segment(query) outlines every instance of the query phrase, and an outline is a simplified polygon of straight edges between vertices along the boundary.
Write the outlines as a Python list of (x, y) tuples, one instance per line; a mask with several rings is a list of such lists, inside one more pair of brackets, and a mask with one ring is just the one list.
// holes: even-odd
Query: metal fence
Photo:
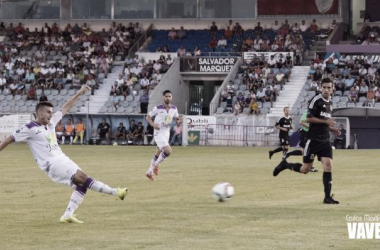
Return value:
[(260, 126), (238, 125), (212, 124), (209, 124), (204, 126), (189, 126), (187, 131), (200, 131), (199, 144), (207, 146), (271, 146), (275, 145), (279, 142), (278, 135), (278, 131), (272, 126)]

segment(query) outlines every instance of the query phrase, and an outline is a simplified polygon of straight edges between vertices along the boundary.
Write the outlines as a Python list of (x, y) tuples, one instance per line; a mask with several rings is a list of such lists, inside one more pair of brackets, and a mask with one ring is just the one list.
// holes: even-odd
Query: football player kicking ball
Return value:
[(308, 108), (307, 122), (310, 124), (307, 136), (308, 139), (304, 149), (303, 160), (303, 164), (297, 163), (288, 163), (285, 159), (273, 170), (273, 176), (277, 176), (281, 172), (286, 169), (305, 174), (311, 170), (315, 157), (318, 157), (322, 163), (324, 172), (323, 175), (323, 180), (325, 197), (323, 203), (326, 204), (339, 204), (339, 202), (333, 199), (331, 194), (332, 184), (332, 148), (330, 144), (329, 135), (330, 130), (336, 137), (341, 132), (335, 127), (336, 121), (331, 117), (332, 113), (332, 105), (331, 96), (333, 89), (333, 83), (331, 79), (327, 78), (322, 80), (321, 87), (322, 93), (316, 96), (312, 99)]
[(83, 85), (81, 89), (64, 104), (58, 112), (53, 113), (53, 104), (49, 102), (41, 102), (36, 105), (36, 120), (25, 125), (19, 130), (15, 131), (12, 135), (7, 137), (0, 145), (0, 152), (11, 143), (26, 140), (31, 150), (33, 156), (41, 170), (45, 172), (54, 182), (71, 186), (75, 189), (72, 194), (66, 210), (60, 219), (61, 223), (84, 223), (74, 216), (74, 211), (79, 207), (83, 200), (88, 189), (99, 192), (117, 196), (122, 200), (127, 196), (128, 188), (112, 188), (107, 185), (88, 176), (69, 158), (63, 153), (57, 142), (55, 130), (56, 125), (62, 118), (72, 107), (78, 98), (85, 92), (92, 90), (88, 85)]
[[(163, 93), (163, 97), (164, 103), (161, 105), (155, 106), (151, 112), (149, 112), (146, 118), (147, 122), (154, 128), (154, 139), (157, 144), (157, 148), (155, 154), (151, 160), (151, 163), (146, 175), (151, 181), (155, 181), (153, 175), (158, 175), (159, 168), (159, 164), (171, 155), (172, 150), (169, 143), (170, 130), (173, 119), (174, 118), (181, 123), (182, 119), (179, 115), (176, 106), (171, 105), (172, 98), (172, 94), (170, 90), (165, 90)], [(151, 118), (155, 117), (154, 122)]]

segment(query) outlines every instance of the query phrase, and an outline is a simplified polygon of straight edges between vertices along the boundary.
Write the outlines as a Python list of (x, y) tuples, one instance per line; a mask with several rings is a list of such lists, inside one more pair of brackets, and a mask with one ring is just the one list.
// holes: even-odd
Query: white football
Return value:
[(230, 183), (226, 182), (222, 182), (215, 185), (214, 186), (212, 189), (212, 196), (217, 200), (220, 202), (228, 201), (234, 194), (234, 188)]

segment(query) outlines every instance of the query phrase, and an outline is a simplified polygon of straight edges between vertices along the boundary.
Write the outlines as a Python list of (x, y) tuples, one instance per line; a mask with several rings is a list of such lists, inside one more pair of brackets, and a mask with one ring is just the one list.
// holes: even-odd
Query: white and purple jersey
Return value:
[(62, 119), (62, 111), (57, 111), (59, 112), (54, 113), (51, 119), (49, 124), (45, 125), (41, 125), (35, 121), (29, 122), (31, 123), (25, 125), (11, 135), (15, 142), (26, 140), (31, 150), (33, 156), (40, 168), (45, 171), (49, 168), (51, 164), (60, 159), (67, 157), (62, 151), (57, 142), (55, 131), (55, 127), (58, 122)]
[(164, 136), (169, 137), (170, 133), (171, 123), (172, 125), (173, 118), (177, 118), (179, 116), (177, 107), (173, 105), (170, 105), (170, 108), (167, 110), (164, 105), (159, 105), (154, 107), (152, 111), (148, 113), (149, 118), (150, 117), (155, 117), (154, 124), (158, 124), (160, 129), (159, 130), (155, 130), (155, 136), (159, 134), (166, 135)]

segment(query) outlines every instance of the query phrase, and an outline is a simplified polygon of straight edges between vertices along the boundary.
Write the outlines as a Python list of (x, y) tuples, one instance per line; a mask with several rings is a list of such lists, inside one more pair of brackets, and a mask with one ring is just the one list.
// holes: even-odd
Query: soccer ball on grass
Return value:
[(230, 183), (226, 182), (222, 182), (215, 185), (214, 186), (212, 189), (212, 196), (217, 200), (220, 202), (224, 202), (229, 200), (230, 199), (231, 199), (234, 194), (234, 188)]

